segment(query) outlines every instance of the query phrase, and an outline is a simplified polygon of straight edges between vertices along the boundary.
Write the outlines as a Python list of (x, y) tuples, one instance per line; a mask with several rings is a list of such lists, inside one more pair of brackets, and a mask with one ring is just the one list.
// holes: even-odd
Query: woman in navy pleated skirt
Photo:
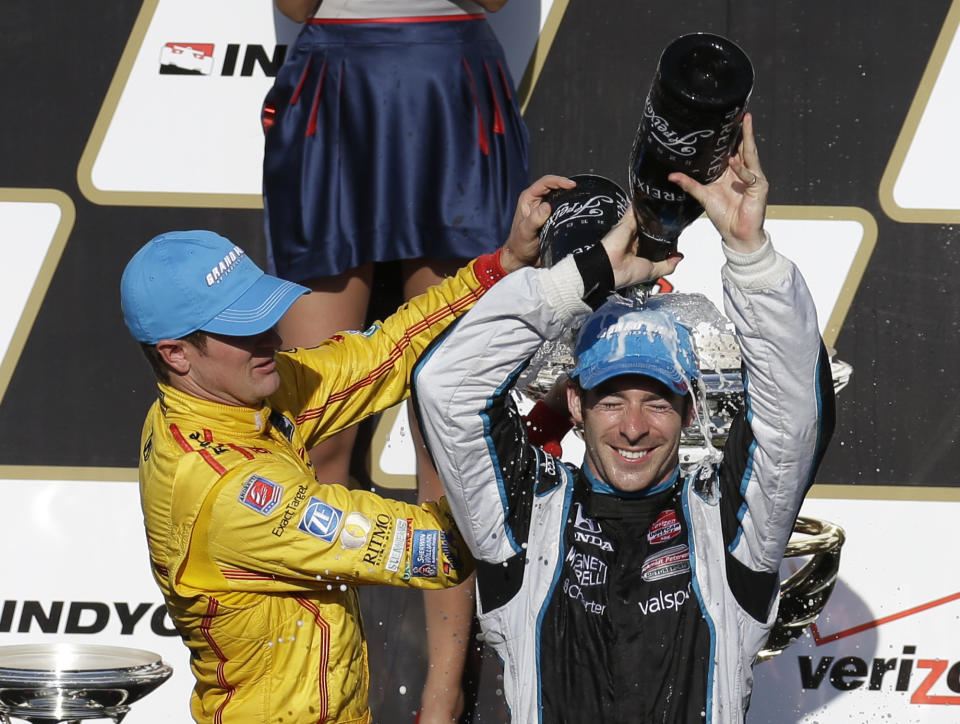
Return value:
[[(507, 0), (274, 0), (280, 11), (304, 25), (264, 103), (265, 149), (263, 187), (269, 265), (276, 275), (308, 285), (314, 292), (300, 299), (277, 326), (286, 346), (314, 346), (341, 330), (361, 329), (365, 323), (375, 263), (400, 260), (405, 300), (422, 292), (470, 259), (498, 248), (507, 238), (518, 196), (528, 185), (528, 136), (501, 46), (482, 11), (499, 9)], [(473, 610), (466, 586), (426, 595), (430, 663), (420, 724), (449, 719), (464, 709), (459, 683)], [(347, 430), (310, 452), (320, 482), (347, 482), (354, 431)], [(420, 499), (437, 499), (443, 491), (414, 424)]]

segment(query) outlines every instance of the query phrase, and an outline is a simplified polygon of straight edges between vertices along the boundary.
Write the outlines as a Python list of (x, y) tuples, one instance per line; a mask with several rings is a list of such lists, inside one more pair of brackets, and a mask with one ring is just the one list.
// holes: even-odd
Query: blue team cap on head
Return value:
[(126, 325), (136, 340), (152, 344), (162, 339), (177, 339), (199, 330), (233, 336), (247, 336), (261, 333), (273, 327), (299, 296), (309, 291), (306, 287), (274, 277), (263, 272), (242, 250), (227, 239), (211, 231), (197, 230), (171, 232), (155, 237), (140, 249), (128, 263), (121, 278), (121, 302)]
[(690, 332), (666, 311), (646, 309), (622, 297), (613, 296), (588, 318), (582, 327), (575, 346), (576, 365), (570, 376), (578, 378), (581, 388), (590, 389), (607, 380), (620, 375), (639, 374), (657, 379), (679, 395), (689, 393), (692, 381), (700, 377)]

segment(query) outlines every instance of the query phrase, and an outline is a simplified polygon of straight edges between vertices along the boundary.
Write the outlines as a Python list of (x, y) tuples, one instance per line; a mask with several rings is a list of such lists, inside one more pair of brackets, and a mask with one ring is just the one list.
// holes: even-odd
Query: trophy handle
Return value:
[(780, 585), (778, 614), (764, 647), (757, 656), (757, 662), (766, 661), (782, 653), (820, 615), (832, 592), (838, 576), (841, 549), (845, 540), (845, 534), (842, 528), (830, 522), (810, 517), (798, 517), (794, 526), (794, 532), (802, 537), (792, 537), (786, 546), (784, 558), (811, 556), (801, 567), (782, 581)]

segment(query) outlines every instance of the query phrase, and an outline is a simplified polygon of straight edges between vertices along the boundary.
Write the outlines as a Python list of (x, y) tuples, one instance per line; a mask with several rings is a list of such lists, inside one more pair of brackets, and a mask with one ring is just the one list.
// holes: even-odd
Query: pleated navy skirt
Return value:
[(468, 259), (497, 248), (507, 238), (518, 195), (528, 184), (528, 134), (516, 102), (516, 94), (498, 41), (483, 16), (470, 19), (417, 22), (316, 22), (304, 26), (264, 103), (265, 147), (263, 189), (270, 265), (277, 275), (297, 282), (332, 275), (368, 262), (424, 257)]

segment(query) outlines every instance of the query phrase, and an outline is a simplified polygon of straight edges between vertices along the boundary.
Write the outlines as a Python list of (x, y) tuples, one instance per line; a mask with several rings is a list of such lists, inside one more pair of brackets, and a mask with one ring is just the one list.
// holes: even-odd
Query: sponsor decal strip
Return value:
[(321, 639), (319, 649), (320, 661), (318, 667), (319, 674), (318, 679), (319, 709), (317, 721), (322, 722), (326, 720), (328, 712), (328, 705), (327, 668), (329, 663), (330, 645), (330, 626), (323, 618), (316, 604), (312, 601), (298, 597), (294, 598), (313, 615), (314, 621), (321, 632)]
[(405, 551), (408, 528), (408, 524), (406, 519), (396, 519), (396, 526), (393, 540), (385, 568), (389, 571), (394, 573), (398, 571)]
[(226, 469), (212, 457), (208, 451), (203, 449), (198, 450), (194, 450), (189, 443), (184, 437), (179, 429), (175, 424), (171, 424), (169, 429), (177, 442), (185, 452), (198, 452), (207, 464), (219, 474), (222, 475), (226, 473)]
[(223, 716), (223, 711), (232, 698), (235, 690), (233, 686), (227, 681), (225, 673), (225, 666), (227, 659), (223, 652), (215, 641), (210, 631), (211, 624), (218, 611), (219, 603), (216, 598), (210, 597), (207, 610), (200, 627), (202, 635), (219, 660), (217, 668), (217, 677), (218, 683), (226, 692), (226, 698), (215, 713), (214, 720), (216, 724), (222, 724)]
[(486, 289), (482, 286), (463, 297), (444, 307), (407, 329), (403, 336), (392, 349), (387, 359), (383, 363), (373, 370), (363, 379), (343, 390), (336, 392), (330, 396), (324, 406), (307, 410), (299, 415), (296, 420), (298, 424), (322, 416), (327, 406), (332, 403), (341, 401), (347, 398), (358, 390), (370, 385), (394, 367), (395, 363), (411, 343), (410, 338), (429, 328), (436, 322), (447, 317), (464, 308), (471, 305), (485, 293)]
[(839, 639), (847, 637), (920, 612), (960, 599), (960, 592), (942, 598), (934, 600), (889, 616), (872, 621), (826, 636), (821, 636), (815, 623), (811, 624), (810, 630), (817, 646), (823, 645)]

